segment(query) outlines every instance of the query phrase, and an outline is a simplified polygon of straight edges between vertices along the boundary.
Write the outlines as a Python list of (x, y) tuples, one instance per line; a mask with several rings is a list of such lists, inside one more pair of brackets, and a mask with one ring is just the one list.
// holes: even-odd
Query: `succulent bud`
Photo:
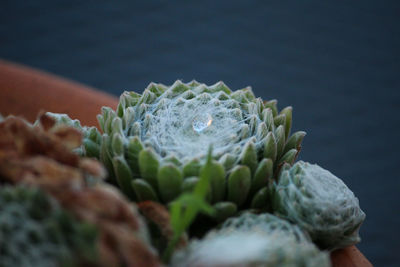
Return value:
[(228, 219), (219, 230), (214, 230), (210, 232), (201, 240), (194, 240), (185, 248), (175, 253), (172, 259), (172, 266), (272, 266), (312, 266), (319, 267), (330, 266), (328, 253), (319, 251), (317, 247), (311, 243), (308, 236), (297, 226), (293, 225), (288, 222), (270, 214), (265, 214), (257, 215), (249, 213), (244, 213), (240, 217)]
[(352, 245), (360, 241), (358, 230), (365, 218), (364, 212), (360, 209), (358, 200), (350, 189), (338, 178), (328, 171), (319, 166), (300, 161), (290, 168), (282, 171), (278, 180), (274, 185), (271, 191), (273, 207), (276, 213), (297, 224), (308, 232), (315, 243), (325, 249), (335, 249)]

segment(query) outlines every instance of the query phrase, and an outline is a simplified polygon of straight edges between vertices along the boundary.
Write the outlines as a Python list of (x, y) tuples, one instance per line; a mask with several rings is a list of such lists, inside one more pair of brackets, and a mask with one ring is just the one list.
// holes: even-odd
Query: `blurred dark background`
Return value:
[(141, 3), (104, 1), (6, 1), (0, 3), (0, 57), (51, 72), (118, 95), (124, 90), (142, 91), (150, 81), (172, 84), (178, 78), (187, 82), (193, 79), (209, 84), (222, 80), (234, 90), (251, 85), (256, 95), (265, 99), (278, 98), (280, 109), (291, 104), (294, 108), (294, 130), (305, 130), (308, 134), (304, 142), (301, 158), (306, 161), (315, 162), (342, 178), (358, 197), (367, 218), (361, 229), (362, 242), (358, 246), (370, 261), (378, 266), (398, 266), (400, 242), (399, 230), (400, 222), (399, 132), (400, 114), (400, 1), (276, 1), (272, 3), (265, 1), (145, 1)]

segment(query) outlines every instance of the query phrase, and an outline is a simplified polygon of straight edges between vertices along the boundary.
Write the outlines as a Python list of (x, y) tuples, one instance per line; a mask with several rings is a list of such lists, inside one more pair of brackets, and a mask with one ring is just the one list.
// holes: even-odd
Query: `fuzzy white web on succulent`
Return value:
[[(177, 97), (170, 91), (166, 91), (155, 100), (154, 103), (148, 106), (146, 113), (143, 114), (143, 124), (141, 138), (145, 143), (148, 141), (158, 154), (164, 157), (172, 156), (177, 158), (182, 162), (186, 162), (194, 158), (204, 159), (210, 145), (213, 145), (213, 153), (215, 158), (219, 158), (226, 153), (234, 154), (238, 160), (243, 147), (246, 143), (251, 142), (259, 149), (262, 145), (261, 139), (266, 135), (265, 123), (260, 126), (261, 121), (258, 115), (256, 104), (249, 110), (239, 108), (241, 103), (229, 98), (224, 92), (202, 93), (195, 96), (190, 93), (181, 95)], [(250, 129), (254, 127), (259, 124), (260, 130), (259, 134), (254, 136), (250, 135)], [(205, 89), (201, 87), (197, 87), (192, 91), (195, 93)]]
[(213, 145), (212, 178), (210, 182), (210, 190), (207, 199), (218, 210), (219, 220), (235, 214), (238, 209), (255, 208), (264, 210), (268, 208), (268, 182), (284, 162), (292, 165), (300, 149), (305, 132), (300, 131), (290, 135), (292, 120), (292, 107), (287, 107), (278, 112), (276, 100), (266, 101), (255, 97), (250, 87), (232, 92), (222, 81), (210, 86), (196, 82), (184, 83), (178, 81), (170, 86), (151, 83), (142, 94), (131, 92), (124, 92), (121, 96), (117, 111), (104, 107), (98, 118), (103, 133), (102, 135), (93, 128), (85, 129), (84, 155), (98, 157), (107, 168), (111, 179), (114, 179), (126, 195), (135, 200), (154, 200), (167, 203), (175, 199), (182, 193), (192, 190), (198, 181), (199, 174), (204, 165), (208, 148)]

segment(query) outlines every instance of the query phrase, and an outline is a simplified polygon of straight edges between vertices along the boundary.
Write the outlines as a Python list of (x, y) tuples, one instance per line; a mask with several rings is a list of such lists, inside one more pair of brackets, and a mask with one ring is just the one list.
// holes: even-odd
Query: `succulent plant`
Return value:
[(258, 214), (254, 214), (249, 212), (245, 212), (237, 217), (233, 217), (226, 220), (221, 226), (219, 232), (241, 231), (244, 232), (255, 232), (268, 235), (277, 234), (290, 238), (300, 243), (303, 242), (310, 242), (311, 240), (307, 233), (302, 230), (298, 226), (291, 223), (274, 215), (268, 213)]
[(327, 249), (334, 249), (348, 246), (359, 242), (360, 238), (358, 233), (360, 226), (365, 218), (365, 213), (360, 209), (358, 200), (350, 189), (344, 184), (342, 180), (320, 166), (299, 161), (290, 168), (289, 166), (283, 168), (278, 181), (273, 184), (272, 191), (272, 204), (275, 212), (285, 218), (297, 224), (310, 234), (312, 240), (322, 248)]
[[(92, 127), (82, 126), (79, 120), (75, 119), (71, 119), (67, 114), (61, 114), (49, 112), (46, 112), (46, 115), (54, 119), (56, 123), (55, 126), (63, 125), (67, 125), (75, 128), (79, 130), (83, 133), (82, 142), (82, 146), (81, 146), (75, 150), (78, 154), (83, 155), (89, 157), (100, 158), (100, 151), (101, 135), (96, 127)], [(35, 124), (36, 125), (40, 123), (39, 119)]]
[(94, 262), (97, 256), (97, 249), (95, 245), (97, 238), (97, 231), (94, 225), (79, 222), (62, 209), (55, 200), (44, 192), (36, 188), (30, 188), (18, 186), (16, 187), (5, 186), (0, 188), (0, 209), (1, 213), (0, 220), (0, 266), (6, 267), (9, 266), (77, 266), (78, 264)]
[[(0, 204), (0, 255), (9, 250), (16, 253), (16, 246), (12, 243), (6, 243), (7, 239), (3, 239), (1, 231), (16, 226), (13, 236), (18, 237), (20, 232), (25, 235), (25, 224), (31, 213), (24, 217), (19, 215), (25, 212), (23, 208), (27, 205), (28, 211), (32, 211), (35, 216), (32, 220), (37, 219), (38, 229), (43, 226), (47, 232), (47, 225), (56, 239), (60, 235), (57, 231), (65, 230), (68, 238), (79, 243), (72, 245), (86, 256), (85, 249), (81, 248), (80, 244), (85, 245), (79, 238), (85, 238), (85, 232), (78, 232), (82, 237), (75, 237), (74, 227), (70, 232), (70, 219), (64, 216), (52, 218), (61, 212), (56, 209), (59, 205), (65, 211), (81, 223), (78, 225), (95, 225), (98, 238), (91, 241), (91, 245), (99, 250), (98, 258), (94, 266), (160, 266), (159, 260), (156, 253), (150, 245), (146, 225), (133, 204), (127, 201), (125, 197), (114, 187), (102, 182), (105, 172), (101, 164), (95, 160), (78, 156), (73, 150), (82, 145), (82, 133), (76, 129), (78, 125), (74, 128), (64, 125), (74, 121), (68, 119), (66, 123), (54, 120), (54, 116), (47, 114), (42, 114), (34, 126), (20, 118), (10, 116), (0, 123), (0, 184), (6, 184), (23, 185), (38, 188), (47, 194), (51, 195), (51, 203), (35, 202), (36, 198), (24, 201), (17, 199), (12, 203)], [(18, 248), (22, 254), (25, 248), (31, 246), (31, 241), (37, 243), (34, 235), (34, 240), (26, 239), (18, 239)], [(48, 266), (43, 257), (43, 264), (24, 264), (11, 266)], [(10, 216), (3, 216), (3, 206), (10, 211)], [(63, 265), (70, 262), (62, 259)], [(54, 263), (48, 263), (52, 266), (58, 266)], [(6, 193), (6, 200), (11, 199)], [(33, 225), (28, 221), (27, 227)], [(64, 228), (59, 229), (58, 223)], [(1, 260), (0, 256), (0, 266), (3, 266)], [(66, 116), (57, 116), (61, 119)]]
[(190, 243), (188, 247), (175, 253), (171, 262), (172, 266), (270, 266), (317, 266), (319, 267), (330, 266), (328, 253), (319, 251), (319, 249), (308, 240), (307, 235), (303, 234), (299, 228), (275, 216), (268, 214), (257, 215), (246, 213), (237, 218), (229, 218), (223, 225), (221, 229), (212, 231), (205, 236), (202, 240), (195, 240)]
[(86, 152), (99, 150), (99, 157), (126, 195), (133, 199), (142, 200), (155, 200), (167, 204), (183, 192), (192, 190), (197, 182), (200, 170), (204, 164), (209, 146), (213, 144), (213, 172), (208, 199), (216, 209), (220, 219), (234, 215), (238, 209), (253, 208), (265, 209), (268, 205), (267, 182), (283, 162), (292, 164), (297, 156), (305, 132), (297, 132), (290, 136), (292, 120), (292, 107), (287, 107), (278, 112), (276, 99), (267, 102), (255, 97), (250, 87), (232, 92), (224, 83), (220, 82), (210, 86), (193, 81), (187, 84), (177, 81), (171, 86), (152, 83), (140, 94), (133, 92), (124, 92), (121, 96), (117, 111), (103, 106), (102, 114), (97, 117), (103, 133), (101, 143), (95, 130), (90, 130), (85, 147)]

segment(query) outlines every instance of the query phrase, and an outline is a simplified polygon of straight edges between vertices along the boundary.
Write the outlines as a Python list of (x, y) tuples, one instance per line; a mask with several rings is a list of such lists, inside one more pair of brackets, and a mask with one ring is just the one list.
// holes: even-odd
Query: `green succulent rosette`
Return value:
[(271, 201), (275, 212), (281, 216), (293, 222), (309, 233), (313, 241), (322, 248), (331, 250), (352, 245), (360, 241), (359, 233), (359, 229), (365, 218), (365, 214), (360, 208), (358, 199), (354, 195), (352, 191), (344, 184), (342, 180), (320, 166), (300, 161), (290, 167), (284, 167), (277, 182), (272, 186)]
[(177, 80), (172, 86), (152, 83), (140, 94), (133, 92), (124, 92), (121, 96), (117, 111), (104, 107), (98, 119), (103, 133), (101, 139), (94, 129), (85, 134), (85, 153), (100, 158), (124, 193), (132, 199), (140, 201), (153, 200), (168, 203), (184, 192), (192, 190), (198, 181), (200, 170), (204, 166), (208, 148), (213, 145), (212, 177), (210, 184), (208, 200), (216, 208), (219, 220), (235, 214), (237, 210), (249, 208), (265, 209), (268, 205), (268, 181), (283, 163), (292, 164), (298, 154), (305, 132), (300, 131), (290, 135), (292, 120), (292, 107), (287, 107), (278, 112), (276, 100), (266, 101), (255, 97), (250, 87), (232, 92), (222, 81), (210, 86), (193, 81), (187, 84)]
[(23, 266), (41, 266), (45, 267), (60, 266), (77, 266), (84, 263), (89, 264), (95, 262), (97, 255), (97, 249), (95, 245), (97, 238), (97, 231), (94, 225), (79, 222), (62, 209), (55, 200), (44, 192), (38, 189), (19, 186), (15, 187), (5, 186), (0, 188), (0, 266), (6, 267)]
[(194, 240), (185, 248), (176, 252), (173, 256), (171, 262), (171, 266), (239, 266), (243, 267), (252, 266), (313, 266), (317, 267), (331, 266), (328, 253), (320, 251), (298, 227), (271, 214), (262, 214), (260, 215), (245, 213), (236, 218), (230, 218), (223, 224), (221, 229), (211, 231), (202, 240)]

